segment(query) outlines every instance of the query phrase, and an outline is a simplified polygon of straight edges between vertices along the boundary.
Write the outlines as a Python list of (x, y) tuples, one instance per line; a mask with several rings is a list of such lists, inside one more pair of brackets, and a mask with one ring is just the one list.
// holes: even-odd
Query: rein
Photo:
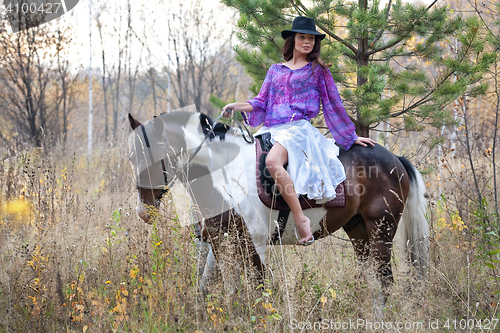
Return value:
[[(250, 144), (252, 144), (255, 142), (255, 138), (251, 135), (250, 131), (246, 125), (241, 123), (238, 119), (234, 119), (236, 122), (239, 128), (242, 132), (244, 141)], [(244, 128), (250, 138), (248, 141), (243, 130)], [(220, 116), (219, 117), (220, 119)]]
[[(209, 137), (210, 136), (205, 135), (205, 138), (196, 149), (185, 164), (182, 169), (190, 163), (199, 152)], [(214, 119), (213, 124), (210, 128), (211, 133), (215, 136), (215, 134), (214, 130), (215, 126), (222, 116), (222, 114), (219, 115), (219, 116)]]

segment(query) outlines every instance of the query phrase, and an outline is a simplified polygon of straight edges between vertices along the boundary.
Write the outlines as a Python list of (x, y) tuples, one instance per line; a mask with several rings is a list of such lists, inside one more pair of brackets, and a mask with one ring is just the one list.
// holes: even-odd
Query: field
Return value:
[[(198, 294), (199, 268), (193, 229), (189, 227), (189, 200), (176, 190), (177, 195), (166, 195), (155, 225), (147, 225), (138, 218), (135, 212), (137, 198), (125, 147), (103, 147), (89, 158), (79, 150), (70, 151), (57, 146), (42, 149), (18, 152), (0, 163), (0, 332), (306, 332), (319, 331), (354, 332), (500, 332), (498, 245), (484, 235), (497, 229), (485, 230), (479, 211), (469, 201), (461, 199), (456, 183), (444, 180), (442, 197), (435, 196), (439, 180), (436, 172), (431, 170), (424, 176), (430, 195), (427, 219), (431, 227), (431, 261), (429, 277), (420, 279), (402, 263), (395, 262), (395, 283), (387, 302), (382, 305), (379, 286), (369, 268), (356, 263), (351, 246), (341, 231), (308, 247), (269, 247), (267, 255), (267, 276), (264, 284), (257, 286), (249, 281), (248, 275), (234, 268), (234, 276), (218, 280), (212, 284), (208, 295)], [(233, 250), (228, 246), (225, 267), (239, 267), (239, 260), (230, 254)], [(430, 162), (424, 159), (419, 169), (429, 170)], [(496, 226), (494, 216), (489, 216), (490, 229)], [(457, 160), (452, 166), (463, 163)]]

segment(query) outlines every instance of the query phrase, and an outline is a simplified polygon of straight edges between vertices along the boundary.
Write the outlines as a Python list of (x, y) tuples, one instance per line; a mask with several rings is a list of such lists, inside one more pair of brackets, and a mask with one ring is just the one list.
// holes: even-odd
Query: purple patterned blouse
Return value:
[(311, 62), (301, 68), (293, 70), (278, 62), (270, 67), (259, 93), (256, 97), (249, 101), (253, 108), (252, 112), (244, 114), (246, 122), (253, 128), (263, 123), (266, 127), (303, 119), (309, 120), (317, 116), (319, 112), (321, 99), (326, 123), (334, 139), (347, 150), (351, 147), (358, 137), (355, 132), (355, 127), (345, 111), (336, 86), (329, 70), (317, 65), (313, 73)]

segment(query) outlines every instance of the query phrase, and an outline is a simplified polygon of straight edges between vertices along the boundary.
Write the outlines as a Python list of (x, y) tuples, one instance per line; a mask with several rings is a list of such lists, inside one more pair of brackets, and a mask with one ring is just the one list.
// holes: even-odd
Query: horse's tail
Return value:
[(405, 258), (409, 258), (421, 276), (425, 276), (428, 270), (430, 242), (429, 237), (430, 233), (425, 214), (426, 212), (425, 187), (423, 179), (419, 171), (404, 157), (398, 157), (401, 162), (404, 166), (410, 179), (410, 188), (401, 220), (400, 220), (394, 240), (396, 249), (396, 253)]

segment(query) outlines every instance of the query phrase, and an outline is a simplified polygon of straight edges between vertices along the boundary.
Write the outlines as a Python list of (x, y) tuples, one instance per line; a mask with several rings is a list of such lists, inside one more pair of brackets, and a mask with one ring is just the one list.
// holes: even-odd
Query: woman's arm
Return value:
[(246, 123), (251, 126), (255, 127), (261, 124), (265, 121), (267, 106), (270, 98), (269, 96), (271, 89), (271, 84), (275, 69), (275, 65), (272, 65), (267, 72), (266, 77), (262, 85), (258, 95), (252, 99), (246, 102), (231, 103), (227, 105), (222, 109), (224, 117), (229, 117), (230, 115), (229, 109), (236, 111), (241, 111)]
[(247, 102), (238, 102), (234, 103), (230, 103), (226, 105), (222, 108), (223, 115), (225, 118), (229, 118), (230, 114), (229, 110), (244, 112), (252, 112), (253, 108), (251, 104)]
[(335, 141), (342, 145), (347, 151), (358, 139), (355, 130), (355, 126), (349, 117), (344, 107), (338, 91), (337, 87), (329, 70), (318, 66), (320, 70), (316, 71), (318, 78), (318, 88), (323, 108), (324, 119)]
[(320, 94), (322, 101), (325, 120), (330, 131), (335, 140), (342, 144), (347, 151), (354, 143), (365, 147), (369, 145), (374, 146), (377, 142), (369, 138), (363, 137), (359, 137), (356, 135), (354, 125), (348, 116), (346, 111), (343, 105), (336, 85), (328, 69), (323, 69), (323, 80), (320, 87)]

